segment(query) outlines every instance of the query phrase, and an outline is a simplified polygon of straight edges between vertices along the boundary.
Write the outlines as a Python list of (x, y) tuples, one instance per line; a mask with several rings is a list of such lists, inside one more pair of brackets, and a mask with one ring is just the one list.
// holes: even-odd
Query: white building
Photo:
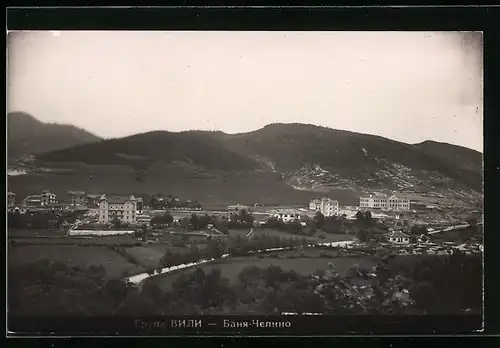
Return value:
[(44, 190), (41, 195), (41, 204), (43, 205), (52, 204), (56, 203), (56, 195), (47, 190)]
[(395, 231), (388, 234), (387, 237), (390, 243), (400, 245), (406, 245), (410, 243), (410, 236), (400, 231)]
[(319, 211), (321, 206), (321, 200), (319, 199), (312, 199), (309, 204), (309, 208), (310, 210)]
[(360, 197), (360, 208), (371, 208), (389, 210), (405, 211), (410, 210), (410, 202), (408, 198), (394, 194), (388, 197), (384, 195), (371, 195), (364, 197)]
[(272, 216), (283, 221), (284, 223), (288, 223), (294, 221), (300, 221), (300, 214), (298, 211), (292, 210), (280, 210), (272, 212)]
[(325, 216), (338, 216), (339, 214), (339, 201), (328, 198), (321, 198), (323, 199), (318, 199), (312, 200), (309, 204), (309, 209), (315, 211), (320, 212)]
[(137, 214), (136, 216), (137, 207), (137, 203), (136, 199), (133, 195), (129, 197), (123, 196), (118, 196), (106, 197), (104, 194), (99, 204), (99, 223), (108, 223), (116, 218), (125, 223), (135, 224), (137, 220)]

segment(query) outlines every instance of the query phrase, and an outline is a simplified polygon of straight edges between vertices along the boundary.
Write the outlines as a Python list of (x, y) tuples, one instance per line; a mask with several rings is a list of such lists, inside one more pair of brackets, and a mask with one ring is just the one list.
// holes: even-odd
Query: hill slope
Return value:
[(464, 147), (432, 141), (424, 141), (424, 142), (413, 145), (413, 147), (422, 152), (441, 161), (457, 166), (465, 170), (476, 171), (482, 167), (482, 155), (480, 152)]
[(81, 145), (66, 149), (43, 154), (37, 157), (44, 161), (67, 162), (79, 162), (89, 164), (112, 165), (126, 165), (141, 169), (149, 168), (153, 163), (180, 164), (198, 166), (208, 169), (229, 171), (234, 170), (251, 170), (257, 167), (256, 163), (250, 159), (232, 152), (217, 140), (207, 135), (194, 132), (186, 132), (176, 133), (164, 131), (155, 131), (127, 137), (107, 140), (97, 143)]
[[(442, 150), (443, 155), (425, 145), (411, 145), (375, 136), (301, 124), (272, 124), (254, 132), (232, 135), (221, 132), (192, 131), (177, 133), (160, 131), (141, 134), (119, 139), (105, 140), (98, 143), (81, 145), (66, 149), (39, 154), (37, 165), (47, 168), (74, 168), (61, 175), (42, 173), (9, 178), (9, 182), (22, 190), (36, 190), (41, 185), (59, 185), (61, 190), (76, 189), (122, 193), (133, 192), (169, 192), (201, 201), (255, 203), (304, 203), (308, 198), (320, 194), (339, 198), (343, 203), (355, 204), (360, 191), (387, 190), (422, 193), (435, 192), (455, 195), (465, 200), (480, 197), (482, 184), (481, 154), (447, 147)], [(452, 149), (456, 155), (452, 161), (445, 153)], [(342, 200), (340, 192), (350, 192), (350, 196)]]
[(12, 112), (7, 115), (8, 137), (8, 155), (9, 159), (17, 158), (31, 154), (36, 154), (66, 148), (80, 144), (100, 141), (100, 138), (84, 130), (71, 125), (43, 123), (27, 113), (21, 112)]
[[(437, 189), (481, 190), (481, 153), (463, 151), (464, 160), (460, 148), (449, 145), (454, 151), (455, 156), (453, 160), (448, 160), (446, 155), (440, 157), (419, 147), (376, 136), (336, 130), (328, 128), (301, 124), (272, 124), (257, 131), (243, 134), (229, 135), (214, 133), (227, 146), (260, 162), (272, 170), (283, 172), (291, 184), (299, 188), (318, 188), (338, 187), (368, 189), (383, 188), (396, 190), (423, 191)], [(462, 164), (469, 163), (468, 167)]]

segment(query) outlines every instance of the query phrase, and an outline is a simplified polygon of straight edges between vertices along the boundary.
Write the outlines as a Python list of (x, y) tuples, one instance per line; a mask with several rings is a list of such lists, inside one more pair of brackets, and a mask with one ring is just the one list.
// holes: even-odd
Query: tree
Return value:
[(283, 224), (282, 220), (281, 220), (276, 217), (270, 217), (266, 222), (265, 226), (269, 228), (274, 228), (278, 229), (282, 227), (283, 225)]
[(191, 216), (190, 221), (191, 225), (194, 230), (198, 230), (199, 228), (199, 220), (197, 215), (193, 213)]
[(478, 221), (479, 220), (477, 216), (471, 215), (469, 215), (466, 219), (465, 221), (471, 226), (475, 227), (477, 225)]
[(370, 236), (367, 230), (363, 228), (362, 228), (358, 230), (356, 237), (358, 238), (360, 242), (367, 242), (370, 238)]
[(163, 217), (163, 222), (167, 224), (172, 224), (174, 220), (173, 216), (171, 215), (169, 211), (168, 211), (164, 213), (162, 217)]
[(206, 214), (201, 216), (198, 219), (198, 227), (199, 229), (203, 229), (207, 227), (210, 222), (210, 217)]
[(190, 253), (189, 254), (193, 261), (194, 262), (199, 261), (202, 257), (202, 255), (199, 249), (195, 244), (191, 244), (190, 251)]
[(367, 224), (371, 224), (373, 220), (372, 217), (372, 215), (370, 211), (366, 211), (364, 214), (364, 222)]
[(313, 219), (316, 224), (316, 226), (318, 229), (322, 229), (325, 221), (325, 217), (321, 212), (317, 211)]
[(360, 223), (364, 222), (365, 216), (363, 212), (362, 211), (358, 211), (355, 216), (356, 220), (356, 222)]
[(111, 220), (111, 224), (112, 224), (114, 228), (119, 229), (122, 225), (121, 221), (116, 217)]
[(421, 225), (412, 225), (410, 229), (410, 235), (413, 235), (417, 236), (426, 235), (427, 233), (427, 229), (425, 226)]
[(184, 217), (179, 220), (179, 224), (182, 229), (187, 230), (189, 228), (190, 224), (190, 219), (186, 217)]

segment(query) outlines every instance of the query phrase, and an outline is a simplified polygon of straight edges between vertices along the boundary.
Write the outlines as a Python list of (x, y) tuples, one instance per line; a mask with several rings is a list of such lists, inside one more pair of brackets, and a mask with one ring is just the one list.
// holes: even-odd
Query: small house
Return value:
[(406, 245), (410, 243), (410, 236), (400, 231), (394, 231), (386, 235), (390, 243), (395, 244), (402, 245)]

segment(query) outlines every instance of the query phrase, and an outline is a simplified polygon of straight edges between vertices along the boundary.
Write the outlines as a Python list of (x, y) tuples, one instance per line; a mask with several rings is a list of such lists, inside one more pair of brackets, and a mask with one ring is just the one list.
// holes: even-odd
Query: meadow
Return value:
[(15, 267), (45, 259), (57, 261), (61, 262), (71, 267), (87, 268), (93, 265), (98, 266), (103, 266), (108, 277), (115, 278), (121, 277), (124, 272), (132, 274), (143, 272), (144, 268), (131, 263), (117, 253), (104, 247), (96, 246), (91, 246), (87, 247), (66, 245), (67, 246), (57, 245), (25, 245), (27, 246), (9, 247), (8, 252), (8, 263), (9, 267)]

